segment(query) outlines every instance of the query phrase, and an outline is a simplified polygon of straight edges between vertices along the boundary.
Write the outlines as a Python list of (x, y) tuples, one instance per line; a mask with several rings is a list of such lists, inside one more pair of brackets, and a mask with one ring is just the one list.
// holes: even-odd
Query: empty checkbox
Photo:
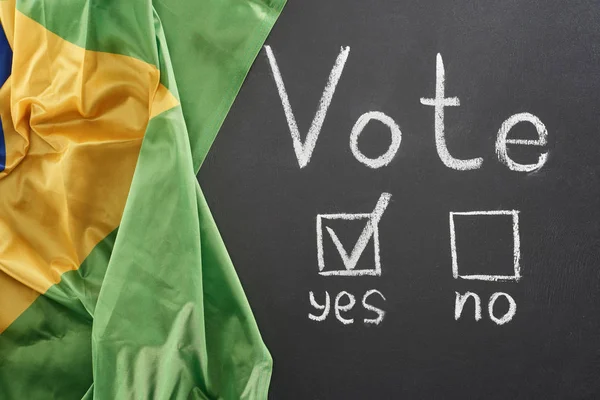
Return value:
[(490, 281), (518, 281), (520, 277), (520, 247), (518, 210), (495, 210), (488, 211), (450, 212), (449, 219), (453, 277), (459, 279)]

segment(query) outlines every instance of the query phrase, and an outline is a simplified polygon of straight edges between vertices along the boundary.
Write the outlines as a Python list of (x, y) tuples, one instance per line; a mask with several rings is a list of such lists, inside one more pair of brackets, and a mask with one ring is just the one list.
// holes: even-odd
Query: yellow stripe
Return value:
[(14, 19), (16, 4), (16, 0), (2, 0), (0, 3), (0, 20), (1, 22), (11, 48), (13, 48), (14, 26)]
[[(156, 67), (127, 56), (89, 51), (63, 40), (16, 10), (14, 19), (13, 72), (10, 80), (0, 92), (0, 112), (7, 139), (7, 171), (0, 175), (0, 333), (41, 294), (60, 281), (62, 273), (77, 268), (94, 247), (119, 225), (145, 130), (149, 118), (177, 105), (177, 100), (159, 82), (159, 72)], [(2, 20), (6, 20), (6, 9), (3, 9)]]

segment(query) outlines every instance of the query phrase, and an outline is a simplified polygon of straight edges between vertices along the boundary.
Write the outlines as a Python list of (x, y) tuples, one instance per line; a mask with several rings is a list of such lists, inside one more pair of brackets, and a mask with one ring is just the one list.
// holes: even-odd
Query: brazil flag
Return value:
[(284, 5), (284, 0), (0, 0), (0, 120), (0, 399), (266, 399), (273, 361), (262, 340), (236, 274), (195, 176), (253, 61)]

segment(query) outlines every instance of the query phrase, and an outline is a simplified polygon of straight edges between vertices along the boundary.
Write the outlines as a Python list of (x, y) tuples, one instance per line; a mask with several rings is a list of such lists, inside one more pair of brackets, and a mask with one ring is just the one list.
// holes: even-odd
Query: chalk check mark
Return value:
[(327, 231), (331, 237), (334, 244), (339, 253), (345, 267), (349, 271), (354, 270), (358, 262), (368, 243), (375, 232), (382, 216), (389, 203), (391, 196), (389, 193), (383, 193), (380, 197), (372, 213), (368, 215), (368, 219), (365, 226), (352, 250), (349, 255), (336, 234), (330, 227), (326, 227)]

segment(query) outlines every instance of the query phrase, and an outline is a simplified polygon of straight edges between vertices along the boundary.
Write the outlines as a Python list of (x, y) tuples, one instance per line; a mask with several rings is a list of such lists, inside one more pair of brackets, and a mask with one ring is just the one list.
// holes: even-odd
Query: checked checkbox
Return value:
[[(329, 214), (318, 214), (316, 219), (317, 241), (317, 249), (319, 274), (326, 276), (328, 275), (347, 276), (359, 276), (364, 275), (381, 276), (381, 269), (379, 239), (379, 232), (378, 225), (381, 218), (390, 201), (391, 194), (387, 193), (382, 193), (374, 209), (371, 213), (367, 213), (349, 214), (345, 213)], [(333, 229), (329, 227), (325, 227), (344, 265), (344, 269), (340, 270), (325, 270), (323, 238), (323, 220), (365, 220), (365, 225), (359, 237), (349, 253)], [(374, 245), (374, 268), (368, 269), (356, 269), (358, 261), (365, 250), (372, 237)]]

